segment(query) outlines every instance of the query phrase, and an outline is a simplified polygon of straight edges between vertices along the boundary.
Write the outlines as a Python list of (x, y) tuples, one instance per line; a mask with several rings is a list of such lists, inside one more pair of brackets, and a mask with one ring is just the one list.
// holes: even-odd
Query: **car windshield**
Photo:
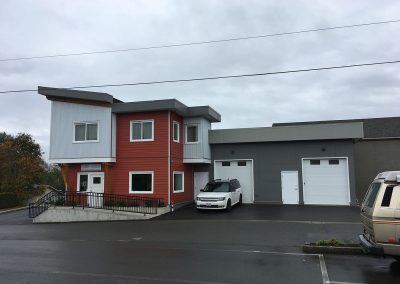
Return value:
[(213, 183), (208, 183), (204, 189), (204, 192), (229, 192), (229, 183), (227, 182), (211, 182)]
[(380, 188), (381, 184), (382, 183), (377, 183), (375, 182), (371, 184), (367, 193), (364, 199), (363, 204), (368, 207), (373, 207), (374, 203)]

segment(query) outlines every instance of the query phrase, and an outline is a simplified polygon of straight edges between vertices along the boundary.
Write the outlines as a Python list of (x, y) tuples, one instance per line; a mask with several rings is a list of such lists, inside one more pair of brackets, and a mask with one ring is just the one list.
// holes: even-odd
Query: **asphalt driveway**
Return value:
[[(289, 213), (283, 212), (286, 208), (278, 206), (244, 206), (227, 213), (198, 212), (193, 208), (188, 207), (152, 220), (140, 221), (76, 223), (62, 224), (30, 224), (26, 210), (0, 215), (0, 283), (204, 283), (400, 283), (400, 265), (390, 259), (377, 259), (364, 256), (341, 256), (304, 254), (301, 250), (302, 242), (333, 237), (355, 239), (362, 229), (356, 218), (357, 210), (345, 208), (354, 214), (343, 219), (336, 217), (340, 208), (287, 208)], [(319, 214), (311, 214), (309, 210), (321, 209)], [(256, 220), (252, 216), (259, 216)]]
[(155, 219), (162, 220), (257, 220), (284, 221), (315, 222), (331, 222), (354, 223), (360, 223), (360, 210), (358, 207), (340, 206), (309, 206), (287, 205), (276, 205), (255, 204), (251, 205), (233, 206), (231, 211), (227, 212), (223, 210), (197, 210), (193, 204), (179, 209), (174, 212), (168, 213), (158, 217)]

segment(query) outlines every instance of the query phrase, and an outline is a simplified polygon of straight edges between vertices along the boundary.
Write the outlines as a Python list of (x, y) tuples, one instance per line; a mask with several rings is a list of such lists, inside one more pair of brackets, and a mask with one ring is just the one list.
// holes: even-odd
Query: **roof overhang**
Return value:
[(86, 104), (93, 104), (98, 105), (111, 106), (113, 102), (113, 96), (106, 93), (96, 92), (92, 92), (76, 90), (71, 89), (57, 88), (46, 87), (38, 86), (38, 93), (42, 95), (46, 96), (47, 99), (57, 101)]

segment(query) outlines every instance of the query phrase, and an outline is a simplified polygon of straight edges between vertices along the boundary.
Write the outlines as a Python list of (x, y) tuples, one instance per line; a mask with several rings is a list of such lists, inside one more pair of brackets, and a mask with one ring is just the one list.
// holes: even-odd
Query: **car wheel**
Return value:
[(238, 204), (239, 206), (242, 205), (242, 196), (241, 194), (239, 200)]
[(231, 201), (232, 200), (228, 199), (226, 207), (226, 211), (231, 211)]

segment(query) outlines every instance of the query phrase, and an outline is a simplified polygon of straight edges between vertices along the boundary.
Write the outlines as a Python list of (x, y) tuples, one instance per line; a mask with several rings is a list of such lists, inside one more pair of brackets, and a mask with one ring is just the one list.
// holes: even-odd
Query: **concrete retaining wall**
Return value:
[(52, 207), (33, 219), (33, 223), (54, 223), (75, 222), (98, 221), (110, 221), (133, 220), (138, 220), (149, 219), (166, 213), (170, 211), (169, 207), (158, 208), (158, 214), (150, 214), (136, 213), (116, 211), (109, 210), (88, 208), (74, 207)]

